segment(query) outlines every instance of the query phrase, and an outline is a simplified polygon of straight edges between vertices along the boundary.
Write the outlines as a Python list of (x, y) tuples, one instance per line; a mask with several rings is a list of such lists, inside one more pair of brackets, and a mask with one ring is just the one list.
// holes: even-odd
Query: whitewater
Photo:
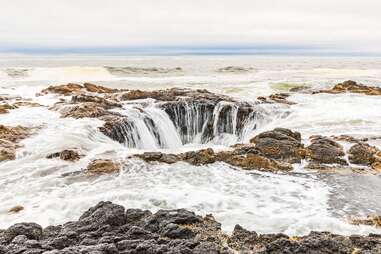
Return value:
[[(0, 228), (5, 228), (17, 222), (32, 221), (45, 226), (77, 219), (86, 210), (101, 200), (109, 200), (129, 208), (140, 208), (155, 211), (161, 209), (186, 208), (202, 215), (213, 214), (227, 232), (231, 231), (236, 223), (260, 233), (276, 233), (281, 232), (291, 235), (303, 235), (313, 231), (328, 231), (341, 234), (354, 234), (381, 233), (380, 229), (367, 226), (355, 226), (348, 223), (349, 217), (381, 214), (381, 179), (379, 175), (325, 174), (306, 170), (301, 166), (295, 166), (293, 171), (289, 174), (245, 171), (220, 162), (203, 166), (193, 166), (183, 162), (172, 164), (149, 164), (130, 156), (137, 153), (156, 151), (177, 153), (211, 147), (217, 151), (226, 150), (235, 143), (246, 143), (258, 133), (278, 127), (288, 128), (300, 132), (304, 143), (308, 143), (308, 137), (316, 134), (329, 136), (345, 134), (357, 137), (381, 137), (381, 101), (380, 97), (357, 94), (320, 94), (292, 93), (288, 99), (297, 104), (289, 106), (269, 104), (258, 107), (260, 114), (250, 118), (241, 131), (237, 132), (236, 120), (238, 108), (225, 102), (218, 104), (211, 116), (205, 116), (190, 104), (183, 116), (179, 111), (177, 118), (185, 121), (190, 132), (182, 133), (178, 126), (172, 122), (168, 114), (149, 99), (138, 102), (145, 105), (144, 116), (135, 101), (127, 103), (114, 111), (128, 116), (134, 124), (125, 133), (132, 136), (123, 144), (116, 142), (102, 134), (97, 128), (103, 125), (101, 120), (87, 118), (79, 119), (61, 118), (59, 113), (49, 110), (59, 99), (54, 95), (35, 96), (49, 85), (89, 82), (120, 89), (153, 90), (176, 87), (195, 89), (206, 89), (212, 92), (230, 96), (239, 101), (256, 102), (257, 97), (287, 91), (291, 88), (306, 87), (313, 89), (325, 89), (345, 80), (355, 80), (367, 85), (381, 86), (381, 58), (371, 58), (220, 56), (176, 56), (154, 57), (90, 56), (31, 56), (15, 55), (0, 57), (0, 95), (14, 95), (40, 103), (43, 107), (20, 107), (0, 116), (0, 123), (9, 126), (39, 127), (38, 132), (21, 142), (22, 147), (17, 150), (16, 160), (0, 162)], [(94, 177), (67, 175), (85, 169), (89, 162), (98, 158), (108, 158), (127, 163), (119, 174)], [(86, 155), (76, 162), (68, 162), (57, 159), (45, 159), (48, 154), (74, 148)], [(213, 139), (204, 141), (202, 137), (205, 126), (199, 123), (206, 117), (213, 117)], [(231, 107), (228, 123), (221, 123), (218, 117), (225, 107)], [(25, 209), (19, 213), (9, 214), (8, 209), (21, 204)], [(373, 139), (369, 143), (381, 149), (381, 139)]]

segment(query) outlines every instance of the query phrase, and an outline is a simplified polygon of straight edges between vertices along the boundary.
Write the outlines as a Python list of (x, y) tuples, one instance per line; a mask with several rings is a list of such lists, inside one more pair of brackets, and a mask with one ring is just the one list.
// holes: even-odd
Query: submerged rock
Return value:
[(53, 158), (60, 158), (61, 160), (70, 161), (76, 161), (80, 159), (80, 156), (78, 152), (73, 150), (63, 150), (63, 151), (55, 153), (49, 154), (46, 158), (50, 159)]
[(0, 230), (0, 253), (14, 254), (19, 253), (83, 253), (87, 254), (94, 253), (195, 253), (219, 253), (223, 254), (244, 253), (273, 253), (277, 254), (290, 253), (378, 253), (381, 249), (381, 236), (377, 235), (361, 236), (343, 236), (331, 234), (327, 232), (312, 232), (308, 235), (299, 237), (290, 237), (284, 234), (259, 234), (254, 231), (249, 231), (236, 224), (231, 237), (221, 230), (221, 225), (210, 215), (202, 217), (184, 209), (166, 210), (160, 210), (153, 214), (151, 212), (138, 209), (128, 209), (110, 202), (101, 202), (87, 211), (76, 221), (69, 222), (58, 226), (49, 226), (43, 229), (36, 223), (22, 223), (16, 224), (4, 230)]
[(15, 206), (8, 210), (8, 213), (18, 213), (23, 210), (24, 210), (24, 207), (20, 205), (16, 205), (18, 206)]
[(114, 161), (106, 159), (96, 159), (89, 164), (86, 170), (87, 173), (92, 175), (101, 174), (117, 173), (121, 169), (121, 165), (118, 163)]
[(321, 90), (313, 93), (330, 93), (334, 94), (350, 92), (348, 93), (356, 93), (368, 95), (381, 95), (381, 87), (376, 87), (363, 85), (351, 80), (349, 80), (344, 82), (336, 85), (332, 88), (327, 90)]
[(19, 147), (18, 142), (26, 138), (31, 135), (31, 128), (22, 127), (22, 126), (9, 127), (2, 125), (0, 125), (0, 161), (9, 160), (14, 160), (15, 158), (16, 149)]

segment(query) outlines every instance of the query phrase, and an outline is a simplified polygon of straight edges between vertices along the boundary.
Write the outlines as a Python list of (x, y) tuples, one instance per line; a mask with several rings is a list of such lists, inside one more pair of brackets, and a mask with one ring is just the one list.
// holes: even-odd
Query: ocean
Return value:
[[(225, 150), (235, 143), (246, 143), (258, 133), (278, 127), (288, 128), (301, 133), (303, 142), (308, 145), (308, 138), (313, 135), (331, 136), (344, 134), (359, 137), (375, 138), (368, 143), (381, 148), (381, 104), (381, 99), (377, 96), (354, 94), (312, 94), (301, 91), (292, 92), (288, 100), (297, 103), (293, 105), (270, 104), (261, 106), (262, 119), (254, 119), (240, 136), (235, 133), (218, 133), (214, 139), (203, 144), (195, 134), (184, 143), (167, 115), (153, 105), (152, 101), (147, 100), (146, 112), (157, 126), (163, 145), (157, 143), (153, 134), (143, 121), (134, 103), (127, 104), (117, 111), (130, 117), (137, 125), (135, 145), (121, 144), (103, 135), (97, 128), (103, 124), (100, 120), (87, 118), (79, 119), (61, 118), (57, 112), (48, 109), (58, 101), (56, 95), (35, 96), (43, 89), (50, 85), (90, 82), (105, 86), (122, 89), (156, 90), (177, 87), (195, 89), (206, 89), (212, 92), (230, 96), (238, 100), (255, 103), (260, 96), (286, 92), (293, 88), (304, 88), (308, 90), (324, 89), (346, 80), (354, 80), (366, 85), (381, 86), (381, 58), (350, 57), (230, 56), (93, 56), (71, 55), (48, 56), (26, 55), (1, 55), (0, 60), (0, 95), (14, 95), (40, 103), (43, 107), (20, 107), (0, 116), (0, 123), (9, 126), (20, 125), (39, 128), (36, 134), (22, 141), (15, 160), (0, 162), (0, 229), (22, 221), (33, 221), (45, 226), (76, 219), (87, 209), (102, 200), (109, 200), (129, 208), (140, 208), (155, 211), (162, 209), (185, 208), (203, 215), (211, 213), (221, 222), (224, 230), (230, 232), (236, 223), (260, 233), (282, 232), (291, 235), (302, 235), (312, 231), (329, 231), (342, 234), (354, 234), (381, 233), (381, 230), (367, 226), (355, 226), (348, 223), (348, 217), (381, 214), (381, 179), (379, 175), (337, 174), (323, 174), (304, 169), (303, 164), (294, 166), (294, 170), (288, 174), (241, 170), (220, 162), (203, 166), (194, 166), (181, 162), (169, 165), (159, 164), (148, 164), (128, 156), (147, 151), (174, 152), (196, 150), (208, 147), (218, 150)], [(95, 178), (83, 177), (63, 177), (62, 175), (84, 169), (90, 161), (97, 158), (108, 158), (127, 161), (127, 165), (118, 175), (103, 175)], [(77, 162), (46, 159), (46, 155), (69, 148), (75, 148), (86, 155)], [(7, 210), (16, 205), (22, 205), (26, 209), (20, 213), (10, 214)]]

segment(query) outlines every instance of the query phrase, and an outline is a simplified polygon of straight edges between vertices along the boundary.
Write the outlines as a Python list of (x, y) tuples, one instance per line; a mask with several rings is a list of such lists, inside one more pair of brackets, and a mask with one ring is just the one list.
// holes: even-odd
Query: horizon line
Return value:
[(305, 56), (309, 55), (314, 56), (381, 56), (381, 52), (367, 50), (345, 49), (339, 49), (335, 47), (330, 47), (298, 45), (203, 45), (191, 46), (187, 45), (173, 46), (164, 46), (118, 46), (114, 47), (102, 46), (96, 47), (92, 46), (88, 47), (81, 46), (65, 47), (46, 47), (38, 46), (30, 47), (26, 46), (6, 47), (0, 48), (0, 54), (15, 54), (38, 55), (64, 55), (68, 54), (85, 55), (94, 55), (139, 56), (153, 56), (200, 55), (264, 55)]

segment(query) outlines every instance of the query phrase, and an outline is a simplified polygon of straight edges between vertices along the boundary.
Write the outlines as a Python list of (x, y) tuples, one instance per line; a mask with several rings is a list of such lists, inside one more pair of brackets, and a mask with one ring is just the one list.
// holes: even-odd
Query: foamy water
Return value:
[[(301, 170), (288, 175), (244, 171), (221, 163), (197, 167), (182, 163), (171, 165), (156, 164), (150, 165), (138, 160), (129, 159), (120, 174), (95, 177), (76, 175), (63, 177), (62, 175), (84, 169), (91, 160), (98, 158), (108, 158), (123, 161), (131, 154), (162, 149), (148, 135), (143, 123), (138, 130), (147, 133), (138, 148), (129, 148), (106, 137), (96, 129), (103, 124), (100, 120), (60, 118), (59, 114), (47, 109), (58, 100), (54, 95), (35, 97), (36, 93), (48, 85), (69, 82), (82, 82), (89, 81), (120, 88), (159, 89), (170, 87), (201, 88), (232, 96), (240, 100), (255, 101), (256, 97), (284, 91), (285, 87), (280, 82), (323, 88), (350, 79), (373, 85), (381, 85), (381, 59), (320, 58), (230, 57), (144, 57), (140, 58), (110, 57), (20, 57), (6, 57), (0, 63), (0, 94), (18, 95), (38, 102), (46, 107), (31, 108), (23, 107), (0, 116), (1, 124), (9, 125), (40, 126), (35, 135), (22, 141), (23, 147), (18, 150), (16, 161), (0, 162), (0, 228), (7, 227), (16, 222), (33, 221), (44, 225), (57, 224), (76, 219), (89, 207), (102, 200), (110, 200), (130, 208), (153, 209), (187, 208), (201, 214), (212, 213), (222, 224), (224, 229), (229, 231), (238, 223), (245, 227), (262, 233), (273, 232), (283, 232), (294, 235), (305, 234), (312, 230), (324, 230), (343, 234), (381, 232), (375, 228), (349, 225), (346, 221), (347, 216), (381, 213), (381, 180), (379, 176), (362, 177), (333, 175), (325, 176)], [(284, 127), (300, 131), (306, 143), (309, 136), (314, 134), (331, 135), (347, 134), (367, 137), (381, 135), (381, 98), (350, 94), (334, 95), (326, 94), (310, 95), (295, 92), (288, 100), (299, 103), (291, 106), (265, 105), (262, 109), (265, 118), (254, 122), (256, 129), (248, 124), (241, 138), (233, 134), (220, 134), (208, 144), (201, 144), (196, 137), (188, 144), (182, 146), (180, 137), (164, 112), (154, 106), (146, 108), (146, 112), (158, 123), (158, 131), (166, 143), (164, 151), (177, 152), (210, 147), (221, 150), (238, 141), (245, 142), (259, 132), (276, 127)], [(48, 154), (76, 147), (84, 156), (80, 161), (74, 163), (45, 158)], [(134, 67), (135, 74), (113, 75), (104, 66), (125, 67)], [(139, 73), (139, 68), (154, 68), (172, 69), (180, 67), (181, 71), (162, 73)], [(239, 66), (253, 69), (247, 72), (220, 73), (216, 70), (228, 66)], [(127, 104), (120, 112), (129, 115), (138, 124), (140, 115), (134, 112), (133, 106)], [(23, 205), (25, 210), (17, 214), (7, 214), (8, 209), (16, 205)], [(373, 144), (381, 147), (377, 140)], [(21, 73), (16, 70), (28, 69)]]

